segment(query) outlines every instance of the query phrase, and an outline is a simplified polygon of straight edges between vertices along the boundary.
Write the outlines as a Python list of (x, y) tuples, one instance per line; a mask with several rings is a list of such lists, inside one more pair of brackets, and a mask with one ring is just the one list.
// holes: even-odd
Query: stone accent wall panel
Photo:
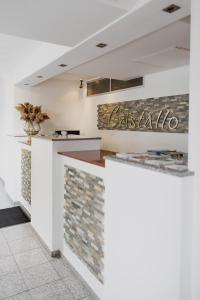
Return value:
[(21, 192), (22, 196), (26, 202), (27, 201), (30, 205), (31, 203), (31, 151), (25, 150), (27, 149), (22, 149), (21, 152)]
[(189, 94), (179, 95), (156, 98), (150, 98), (141, 100), (137, 100), (124, 102), (113, 103), (98, 105), (98, 129), (103, 130), (119, 130), (151, 132), (183, 133), (188, 133), (189, 109)]
[(102, 179), (93, 175), (65, 165), (65, 192), (64, 196), (65, 200), (64, 213), (64, 226), (65, 232), (64, 234), (65, 240), (72, 250), (86, 265), (99, 281), (103, 283), (103, 263), (104, 253), (103, 249), (104, 241), (103, 235), (104, 227), (104, 184)]

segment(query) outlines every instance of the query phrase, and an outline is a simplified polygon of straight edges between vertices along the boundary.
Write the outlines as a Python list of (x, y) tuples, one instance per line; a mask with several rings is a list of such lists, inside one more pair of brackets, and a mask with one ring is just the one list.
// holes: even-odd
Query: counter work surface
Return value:
[(82, 136), (80, 135), (69, 135), (65, 137), (61, 136), (56, 136), (50, 135), (52, 136), (34, 136), (34, 138), (39, 139), (53, 141), (71, 141), (88, 140), (101, 140), (101, 137)]
[(83, 151), (59, 152), (57, 153), (63, 156), (68, 157), (85, 162), (105, 168), (105, 161), (108, 160), (130, 165), (145, 169), (151, 170), (156, 172), (160, 172), (166, 174), (174, 176), (181, 177), (193, 176), (194, 172), (187, 170), (181, 171), (177, 170), (173, 170), (162, 166), (154, 166), (150, 164), (148, 164), (144, 162), (137, 162), (126, 159), (124, 159), (117, 157), (115, 152), (104, 150), (94, 150), (90, 151)]
[(124, 164), (132, 166), (134, 166), (145, 169), (150, 170), (157, 172), (163, 173), (165, 174), (174, 176), (179, 177), (183, 177), (194, 176), (194, 172), (189, 170), (189, 169), (183, 171), (175, 170), (175, 169), (173, 170), (163, 166), (155, 166), (144, 162), (140, 162), (132, 161), (127, 159), (123, 159), (115, 156), (116, 155), (113, 155), (109, 156), (103, 158), (114, 162), (118, 162)]
[(104, 150), (90, 150), (88, 151), (80, 151), (62, 152), (58, 152), (58, 154), (78, 160), (92, 164), (102, 167), (105, 167), (105, 159), (106, 157), (111, 155), (115, 155), (115, 152)]

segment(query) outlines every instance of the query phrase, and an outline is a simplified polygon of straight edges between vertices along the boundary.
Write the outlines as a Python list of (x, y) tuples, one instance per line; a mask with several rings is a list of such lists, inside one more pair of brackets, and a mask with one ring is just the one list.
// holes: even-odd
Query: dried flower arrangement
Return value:
[(16, 110), (20, 112), (21, 118), (21, 120), (23, 120), (27, 122), (35, 122), (38, 124), (42, 123), (43, 122), (48, 119), (49, 119), (49, 117), (46, 113), (42, 113), (42, 107), (40, 106), (34, 106), (30, 103), (26, 102), (27, 103), (21, 104), (21, 103), (16, 106)]
[(25, 121), (25, 126), (24, 130), (25, 132), (29, 137), (28, 143), (31, 144), (31, 136), (38, 134), (41, 128), (40, 129), (40, 124), (49, 119), (49, 116), (45, 113), (42, 112), (42, 107), (40, 106), (35, 106), (30, 103), (27, 102), (23, 104), (21, 103), (16, 106), (16, 110), (20, 112), (21, 117), (20, 119)]

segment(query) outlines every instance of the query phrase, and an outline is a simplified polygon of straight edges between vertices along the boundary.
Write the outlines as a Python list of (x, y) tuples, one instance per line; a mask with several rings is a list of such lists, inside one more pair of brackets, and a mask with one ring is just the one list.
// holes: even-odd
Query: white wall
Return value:
[(9, 151), (10, 153), (11, 149), (6, 145), (7, 139), (7, 135), (11, 132), (13, 131), (13, 125), (14, 127), (13, 118), (14, 94), (14, 84), (4, 79), (1, 79), (0, 82), (0, 142), (0, 176), (4, 181), (7, 171), (7, 166), (6, 159), (10, 157)]
[[(189, 93), (189, 67), (185, 66), (180, 68), (145, 76), (144, 87), (130, 89), (118, 92), (91, 97), (85, 97), (85, 91), (78, 90), (79, 82), (77, 81), (52, 79), (30, 89), (15, 88), (15, 103), (20, 102), (29, 101), (35, 104), (42, 104), (44, 109), (49, 113), (51, 120), (43, 124), (43, 131), (50, 132), (56, 129), (66, 128), (67, 129), (81, 129), (82, 134), (88, 135), (103, 136), (102, 148), (119, 151), (144, 151), (151, 148), (162, 148), (182, 150), (187, 152), (188, 142), (188, 135), (184, 134), (132, 132), (128, 131), (99, 131), (97, 128), (97, 105), (103, 103), (134, 100), (143, 99), (151, 97), (158, 97)], [(19, 122), (19, 116), (15, 111), (15, 129), (22, 132), (22, 122)]]
[(5, 87), (3, 79), (0, 79), (0, 142), (1, 140), (0, 147), (0, 178), (3, 178), (4, 176), (4, 167), (5, 169), (4, 162), (4, 144), (5, 122)]
[(191, 51), (190, 86), (191, 103), (190, 104), (190, 121), (189, 144), (189, 168), (195, 171), (194, 182), (194, 197), (192, 198), (193, 214), (192, 242), (192, 251), (193, 249), (192, 258), (192, 286), (191, 284), (192, 291), (191, 300), (196, 300), (200, 299), (200, 232), (200, 167), (200, 154), (199, 121), (200, 103), (199, 99), (200, 97), (199, 78), (200, 58), (199, 54), (200, 50), (200, 38), (199, 40), (200, 32), (200, 0), (192, 0), (191, 3)]
[[(36, 105), (42, 105), (43, 111), (48, 113), (51, 119), (42, 124), (42, 131), (46, 133), (50, 133), (57, 129), (80, 129), (80, 122), (79, 117), (81, 113), (81, 107), (80, 105), (81, 101), (79, 98), (79, 81), (69, 81), (52, 79), (34, 87), (28, 89), (24, 89), (17, 87), (15, 89), (15, 104), (23, 102), (30, 102)], [(19, 132), (23, 132), (23, 122), (19, 120), (19, 113), (15, 111), (15, 129)]]

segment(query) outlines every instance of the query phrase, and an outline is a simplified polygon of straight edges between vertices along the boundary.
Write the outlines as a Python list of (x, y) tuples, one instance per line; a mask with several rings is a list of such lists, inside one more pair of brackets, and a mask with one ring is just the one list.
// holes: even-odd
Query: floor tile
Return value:
[(4, 209), (7, 208), (12, 207), (14, 206), (12, 201), (11, 200), (8, 196), (6, 192), (5, 191), (4, 186), (1, 182), (0, 187), (0, 209)]
[(3, 299), (10, 296), (13, 296), (26, 290), (27, 289), (22, 277), (20, 273), (14, 273), (10, 274), (3, 276), (0, 277), (0, 299)]
[(91, 295), (89, 290), (88, 289), (78, 278), (75, 274), (71, 273), (69, 277), (64, 278), (63, 280), (67, 287), (72, 293), (75, 298), (76, 299), (78, 300)]
[(33, 231), (32, 231), (30, 226), (26, 224), (21, 224), (19, 225), (7, 227), (2, 229), (2, 232), (5, 238), (8, 242), (21, 239), (24, 239), (30, 236), (33, 236)]
[(11, 296), (11, 297), (4, 299), (7, 300), (31, 300), (31, 298), (28, 292), (25, 292), (18, 294), (14, 296)]
[(52, 257), (49, 250), (48, 252), (45, 247), (41, 244), (41, 248), (43, 253), (49, 262), (50, 261), (58, 259), (53, 257)]
[(9, 247), (7, 243), (8, 242), (3, 241), (5, 242), (1, 242), (0, 245), (0, 259), (4, 257), (12, 255), (11, 254), (11, 252)]
[(25, 268), (22, 272), (22, 275), (26, 284), (30, 290), (31, 289), (46, 284), (59, 279), (59, 276), (51, 265), (50, 263), (44, 263), (46, 264), (39, 265), (26, 269)]
[(14, 256), (9, 256), (7, 257), (1, 258), (0, 261), (0, 276), (5, 275), (8, 273), (18, 272), (17, 264), (16, 263), (13, 257)]
[(52, 266), (54, 267), (61, 278), (69, 277), (72, 274), (73, 277), (73, 272), (70, 267), (71, 266), (67, 264), (66, 261), (61, 258), (60, 259), (56, 259), (51, 261)]
[(6, 241), (6, 240), (2, 232), (2, 229), (0, 229), (0, 245)]
[(22, 239), (11, 241), (8, 242), (11, 252), (15, 254), (28, 251), (28, 250), (32, 250), (40, 247), (40, 245), (36, 238), (32, 236), (29, 236), (29, 237)]
[(14, 255), (17, 263), (20, 269), (28, 268), (33, 266), (38, 265), (43, 263), (48, 262), (48, 261), (41, 249), (35, 249), (33, 250), (27, 251), (23, 253), (17, 254)]
[(72, 300), (76, 300), (72, 295), (70, 291), (66, 288), (65, 284), (60, 280), (55, 282), (54, 282), (40, 287), (35, 289), (30, 290), (29, 292), (31, 296), (32, 300)]
[(81, 300), (98, 300), (98, 298), (91, 295), (80, 299)]

